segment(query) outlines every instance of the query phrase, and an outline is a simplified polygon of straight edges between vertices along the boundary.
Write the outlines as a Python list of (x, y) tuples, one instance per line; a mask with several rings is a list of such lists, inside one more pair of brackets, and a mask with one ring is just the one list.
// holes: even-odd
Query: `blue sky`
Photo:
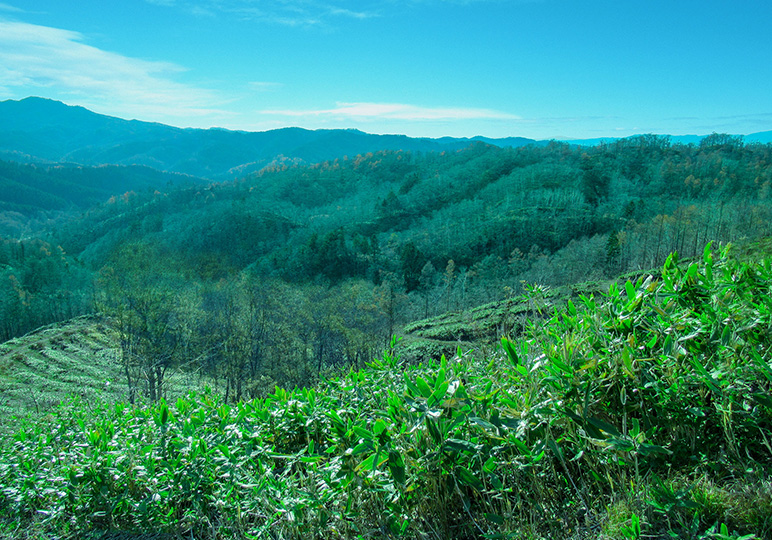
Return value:
[(637, 133), (706, 134), (714, 131), (741, 134), (772, 130), (772, 3), (767, 0), (333, 0), (124, 0), (120, 1), (0, 0), (0, 100), (40, 96), (86, 107), (100, 113), (186, 127), (219, 127), (256, 131), (288, 126), (311, 128), (354, 128), (373, 133), (402, 133), (412, 136), (522, 136), (540, 139), (625, 136)]

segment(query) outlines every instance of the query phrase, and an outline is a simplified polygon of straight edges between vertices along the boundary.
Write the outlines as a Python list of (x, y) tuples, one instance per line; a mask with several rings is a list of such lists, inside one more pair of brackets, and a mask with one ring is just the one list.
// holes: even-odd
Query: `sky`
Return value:
[(372, 133), (394, 133), (425, 137), (517, 136), (538, 139), (575, 139), (652, 133), (673, 135), (721, 133), (748, 134), (772, 129), (772, 2), (766, 0), (342, 0), (30, 0), (0, 0), (0, 100), (39, 96), (85, 107), (98, 113), (177, 126), (258, 131), (290, 126), (309, 128), (353, 128)]

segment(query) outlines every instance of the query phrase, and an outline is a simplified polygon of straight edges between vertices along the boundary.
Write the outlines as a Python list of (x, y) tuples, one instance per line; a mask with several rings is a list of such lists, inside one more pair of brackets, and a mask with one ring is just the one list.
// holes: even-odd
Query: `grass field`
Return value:
[[(83, 316), (74, 319), (40, 328), (26, 335), (0, 344), (0, 434), (14, 432), (18, 418), (30, 415), (42, 417), (58, 406), (60, 402), (76, 395), (86, 404), (97, 400), (111, 402), (128, 400), (128, 390), (125, 378), (121, 372), (120, 353), (117, 334), (97, 316)], [(197, 386), (192, 377), (186, 374), (171, 377), (167, 390), (170, 398), (174, 398)]]

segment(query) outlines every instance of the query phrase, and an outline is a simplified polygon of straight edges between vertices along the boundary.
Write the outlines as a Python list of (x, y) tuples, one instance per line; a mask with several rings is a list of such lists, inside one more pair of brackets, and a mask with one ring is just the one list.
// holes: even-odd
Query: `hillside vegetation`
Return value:
[(90, 317), (82, 317), (66, 322), (43, 327), (21, 338), (12, 339), (0, 345), (0, 388), (3, 398), (0, 410), (4, 432), (14, 429), (12, 416), (23, 417), (31, 413), (39, 416), (46, 413), (73, 394), (80, 394), (87, 402), (109, 398), (126, 386), (121, 381), (120, 364), (115, 357), (118, 349), (114, 334), (103, 324), (98, 323)]
[[(770, 308), (771, 265), (767, 243), (745, 252), (728, 249), (736, 239), (745, 247), (772, 234), (772, 145), (748, 144), (735, 137), (715, 133), (695, 145), (674, 144), (666, 137), (642, 136), (585, 149), (562, 144), (505, 148), (479, 143), (451, 152), (380, 151), (309, 165), (280, 161), (236, 181), (127, 191), (41, 231), (0, 241), (0, 373), (4, 412), (32, 413), (28, 420), (8, 420), (0, 452), (0, 534), (14, 538), (150, 533), (212, 538), (404, 537), (409, 538), (713, 538), (772, 538)], [(8, 165), (40, 186), (61, 187), (58, 169)], [(53, 406), (64, 394), (72, 401)]]
[[(410, 366), (401, 361), (396, 344), (382, 358), (311, 388), (275, 391), (263, 398), (231, 404), (207, 391), (149, 405), (65, 403), (40, 422), (23, 424), (0, 452), (0, 526), (8, 538), (66, 537), (110, 531), (172, 533), (184, 538), (651, 538), (772, 538), (772, 451), (771, 258), (754, 254), (738, 259), (727, 248), (718, 253), (707, 246), (700, 262), (681, 264), (671, 255), (657, 277), (642, 277), (601, 294), (580, 297), (525, 328), (522, 338), (502, 339), (502, 348), (485, 356), (464, 354)], [(527, 299), (540, 309), (549, 307), (537, 287)]]
[[(6, 239), (0, 245), (0, 338), (9, 339), (53, 322), (98, 311), (108, 317), (119, 335), (132, 396), (163, 397), (165, 374), (185, 365), (217, 380), (228, 401), (261, 396), (276, 384), (287, 387), (311, 385), (328, 371), (361, 367), (409, 323), (459, 311), (479, 319), (481, 331), (498, 316), (479, 305), (506, 306), (535, 285), (553, 291), (572, 283), (586, 282), (585, 291), (598, 290), (621, 273), (639, 273), (662, 264), (669, 252), (692, 258), (711, 240), (716, 246), (737, 240), (750, 241), (772, 234), (772, 145), (748, 144), (735, 137), (715, 133), (695, 145), (673, 144), (668, 138), (646, 135), (592, 148), (576, 148), (563, 143), (503, 149), (480, 142), (454, 152), (382, 151), (310, 165), (276, 164), (237, 181), (187, 187), (175, 186), (126, 192), (30, 239)], [(411, 358), (439, 355), (473, 339), (449, 328)], [(513, 323), (504, 309), (503, 332), (533, 315), (526, 312)]]
[(0, 237), (23, 238), (51, 227), (52, 223), (61, 222), (90, 208), (107, 202), (112, 198), (137, 191), (167, 189), (173, 185), (192, 185), (205, 183), (202, 179), (180, 174), (163, 173), (154, 169), (138, 166), (113, 166), (85, 167), (68, 164), (43, 166), (28, 165), (11, 162), (0, 161)]
[[(19, 419), (38, 419), (47, 415), (63, 401), (77, 395), (87, 407), (94, 403), (128, 401), (130, 394), (121, 355), (119, 335), (107, 322), (95, 316), (83, 316), (42, 327), (22, 337), (11, 339), (0, 345), (0, 432), (7, 435), (17, 431)], [(177, 371), (169, 375), (167, 394), (171, 400), (192, 390), (199, 389), (213, 382), (188, 371)]]

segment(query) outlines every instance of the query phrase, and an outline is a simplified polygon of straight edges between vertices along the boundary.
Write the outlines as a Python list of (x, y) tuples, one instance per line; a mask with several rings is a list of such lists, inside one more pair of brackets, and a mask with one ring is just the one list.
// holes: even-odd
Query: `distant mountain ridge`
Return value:
[(215, 179), (234, 178), (262, 168), (276, 161), (298, 161), (310, 163), (381, 150), (432, 151), (457, 150), (479, 140), (499, 146), (521, 146), (537, 142), (531, 139), (515, 137), (497, 140), (482, 138), (412, 138), (402, 135), (374, 135), (351, 129), (313, 130), (286, 128), (262, 132), (233, 131), (222, 129), (186, 129), (135, 120), (127, 120), (98, 114), (84, 108), (42, 98), (32, 97), (18, 101), (10, 100), (0, 102), (0, 159), (37, 163), (72, 163), (91, 166), (107, 164), (148, 166), (159, 170)]
[[(99, 114), (79, 106), (70, 106), (58, 101), (38, 97), (0, 101), (0, 160), (44, 164), (70, 163), (87, 166), (110, 165), (136, 165), (203, 178), (222, 180), (240, 177), (276, 162), (312, 163), (382, 150), (429, 151), (458, 150), (478, 141), (501, 147), (518, 147), (530, 144), (545, 145), (549, 142), (520, 137), (494, 139), (480, 136), (469, 138), (413, 138), (403, 135), (375, 135), (352, 129), (309, 130), (295, 127), (259, 132), (233, 131), (219, 128), (205, 129), (179, 128), (157, 123), (123, 119)], [(620, 138), (605, 137), (560, 141), (574, 145), (592, 146), (605, 142), (614, 142)], [(746, 142), (772, 143), (772, 130), (743, 136)], [(698, 135), (671, 136), (673, 143), (698, 144), (703, 137)]]
[[(599, 137), (601, 138), (564, 140), (560, 141), (573, 145), (588, 146), (594, 146), (603, 143), (612, 143), (619, 140), (622, 140), (626, 137)], [(772, 131), (764, 131), (741, 136), (745, 143), (759, 143), (763, 144), (772, 143)], [(699, 144), (707, 135), (668, 135), (672, 143), (677, 144)]]

